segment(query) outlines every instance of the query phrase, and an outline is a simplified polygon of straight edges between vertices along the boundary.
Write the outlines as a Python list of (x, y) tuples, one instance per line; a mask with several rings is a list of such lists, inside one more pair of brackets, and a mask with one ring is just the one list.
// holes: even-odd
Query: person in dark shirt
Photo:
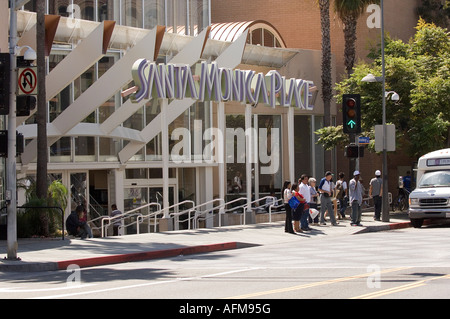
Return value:
[(89, 236), (90, 238), (92, 237), (89, 226), (88, 225), (86, 221), (79, 220), (84, 211), (84, 206), (80, 205), (76, 207), (76, 210), (71, 212), (71, 213), (66, 220), (66, 228), (69, 234), (70, 235), (74, 236), (79, 237), (82, 239), (84, 239)]
[(403, 177), (403, 187), (409, 192), (411, 192), (411, 181), (412, 183), (411, 173), (409, 170), (406, 175), (406, 176)]

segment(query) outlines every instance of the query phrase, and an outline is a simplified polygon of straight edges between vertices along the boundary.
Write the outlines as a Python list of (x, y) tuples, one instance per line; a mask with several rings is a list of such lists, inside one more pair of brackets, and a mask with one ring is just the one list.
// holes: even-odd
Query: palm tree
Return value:
[[(45, 41), (41, 40), (45, 38), (45, 5), (46, 1), (36, 1), (37, 21), (36, 27), (37, 47), (37, 75), (38, 85), (37, 108), (36, 123), (37, 121), (37, 137), (38, 141), (37, 152), (37, 170), (36, 181), (37, 185), (36, 190), (36, 194), (39, 199), (46, 199), (48, 195), (47, 192), (48, 187), (47, 174), (47, 164), (48, 160), (47, 155), (47, 131), (46, 127), (47, 121), (47, 108), (46, 97), (45, 78), (46, 74), (45, 59)], [(41, 216), (41, 224), (44, 230), (44, 235), (48, 236), (48, 219), (44, 213)]]
[(331, 122), (330, 115), (331, 100), (333, 95), (332, 92), (332, 80), (331, 51), (330, 28), (330, 16), (329, 14), (330, 0), (318, 0), (319, 7), (320, 11), (321, 25), (322, 43), (322, 76), (321, 74), (322, 82), (322, 97), (324, 104), (324, 127), (330, 126)]
[[(322, 44), (322, 62), (321, 67), (322, 71), (321, 75), (322, 83), (322, 97), (324, 105), (324, 127), (327, 127), (331, 125), (331, 101), (333, 96), (332, 85), (332, 74), (331, 57), (332, 59), (331, 51), (330, 28), (330, 16), (329, 12), (330, 6), (330, 0), (317, 0), (320, 11), (321, 24)], [(331, 167), (331, 154), (329, 151), (325, 151), (324, 161), (325, 167)]]
[(357, 21), (359, 17), (363, 14), (368, 5), (374, 3), (378, 4), (381, 1), (377, 0), (335, 0), (334, 5), (334, 9), (340, 19), (344, 24), (344, 33), (345, 43), (344, 58), (344, 62), (348, 76), (352, 75), (356, 54), (357, 26)]

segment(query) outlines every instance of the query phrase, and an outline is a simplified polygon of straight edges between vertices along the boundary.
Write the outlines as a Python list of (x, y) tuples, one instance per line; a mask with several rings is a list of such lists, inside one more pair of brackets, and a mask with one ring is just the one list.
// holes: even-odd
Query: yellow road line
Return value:
[(384, 296), (386, 295), (395, 293), (411, 289), (420, 287), (426, 285), (426, 283), (433, 280), (444, 279), (449, 279), (450, 275), (446, 275), (442, 276), (438, 276), (431, 278), (400, 286), (378, 291), (363, 295), (350, 298), (351, 299), (371, 299)]
[[(343, 282), (366, 277), (372, 276), (375, 274), (372, 272), (366, 273), (347, 277), (343, 277), (324, 281), (307, 284), (300, 285), (289, 287), (277, 289), (258, 292), (236, 296), (225, 298), (226, 299), (244, 299), (249, 298), (260, 297), (266, 295), (281, 293), (310, 288), (324, 285), (328, 285), (336, 283)], [(400, 267), (398, 268), (394, 268), (385, 270), (378, 273), (381, 274), (399, 271), (410, 268), (412, 267)]]

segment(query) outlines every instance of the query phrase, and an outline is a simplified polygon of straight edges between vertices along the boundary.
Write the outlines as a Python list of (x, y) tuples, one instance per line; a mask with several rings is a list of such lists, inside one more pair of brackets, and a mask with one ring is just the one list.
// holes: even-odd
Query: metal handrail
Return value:
[[(136, 213), (134, 214), (128, 215), (125, 217), (137, 217), (136, 220), (128, 224), (124, 225), (123, 224), (118, 227), (119, 231), (120, 230), (129, 226), (136, 224), (138, 225), (137, 228), (137, 234), (140, 234), (139, 225), (140, 222), (142, 222), (144, 215), (143, 215), (140, 213)], [(120, 216), (119, 214), (118, 216)]]
[[(275, 208), (284, 208), (284, 203), (280, 203), (282, 204), (276, 205), (273, 204), (269, 206), (269, 223), (273, 222), (272, 221), (272, 209)], [(282, 199), (278, 199), (277, 202), (284, 200)]]
[[(224, 202), (220, 205), (215, 207), (210, 210), (202, 212), (197, 212), (196, 221), (197, 225), (200, 218), (200, 216), (205, 214), (206, 212), (210, 212), (215, 210), (219, 210), (219, 227), (221, 227), (221, 219), (220, 215), (232, 211), (242, 208), (245, 208), (243, 213), (240, 217), (240, 223), (245, 225), (246, 221), (246, 212), (252, 209), (251, 205), (264, 200), (275, 198), (272, 196), (265, 196), (265, 197), (252, 201), (249, 203), (246, 202), (245, 204), (234, 207), (230, 209), (224, 210), (225, 207), (233, 203), (242, 201), (247, 199), (246, 197), (242, 197), (232, 200), (228, 202)], [(271, 210), (270, 206), (277, 207), (277, 208), (282, 206), (270, 205), (269, 208), (269, 219), (271, 222)], [(265, 208), (270, 204), (265, 204), (258, 206), (261, 208)], [(204, 220), (205, 220), (211, 217), (205, 217)], [(276, 202), (280, 201), (282, 199), (278, 199)]]
[[(244, 204), (233, 208), (229, 210), (227, 210), (227, 212), (235, 210), (241, 208), (245, 208), (243, 213), (241, 217), (240, 223), (244, 225), (246, 224), (246, 212), (252, 210), (252, 204), (254, 204), (260, 201), (265, 200), (268, 198), (273, 198), (273, 196), (265, 196), (265, 197), (252, 201), (249, 203)], [(229, 205), (230, 204), (237, 201), (247, 200), (247, 198), (246, 197), (242, 197), (237, 199), (236, 199), (229, 202), (225, 203), (225, 205)], [(260, 206), (261, 208), (267, 206), (267, 204), (263, 204), (265, 205)], [(220, 218), (219, 220), (219, 227), (221, 227)]]
[[(220, 198), (217, 198), (193, 207), (189, 210), (187, 211), (188, 215), (188, 220), (187, 218), (188, 224), (188, 229), (191, 229), (191, 219), (193, 219), (193, 225), (194, 225), (193, 229), (199, 228), (198, 227), (198, 223), (197, 225), (199, 215), (214, 211), (214, 210), (221, 209), (223, 208), (223, 204), (225, 203), (224, 199)], [(212, 204), (218, 201), (219, 201), (221, 205), (213, 207), (204, 211), (199, 211), (198, 207), (199, 208), (206, 205)], [(195, 215), (191, 218), (190, 213), (195, 212)], [(178, 214), (180, 215), (184, 213), (186, 213), (186, 211)], [(185, 221), (187, 220), (182, 220)]]
[[(144, 205), (126, 212), (112, 217), (106, 216), (102, 216), (93, 220), (90, 221), (92, 222), (101, 219), (101, 229), (102, 237), (104, 237), (105, 231), (105, 227), (108, 227), (111, 223), (111, 221), (115, 221), (117, 219), (122, 219), (130, 216), (135, 212), (140, 210), (151, 206), (156, 206), (160, 208), (157, 212), (161, 210), (161, 205), (158, 203), (149, 203)], [(141, 214), (139, 215), (146, 216), (156, 213), (156, 212), (152, 212), (147, 215), (143, 215)], [(108, 224), (104, 225), (107, 220)]]
[(187, 209), (180, 212), (174, 212), (170, 213), (169, 211), (168, 217), (172, 216), (176, 217), (174, 219), (175, 230), (179, 230), (179, 222), (180, 224), (179, 217), (181, 215), (186, 213), (190, 214), (189, 213), (195, 205), (195, 202), (190, 200), (186, 200), (179, 203), (175, 204), (174, 204), (166, 208), (164, 208), (160, 211), (163, 213), (163, 216), (167, 216), (166, 215), (165, 211), (167, 211), (173, 208), (178, 207), (185, 204), (190, 204), (193, 206), (189, 209)]
[[(186, 200), (179, 203), (174, 204), (166, 208), (161, 208), (161, 204), (157, 203), (152, 203), (159, 205), (159, 210), (156, 211), (148, 214), (149, 215), (143, 215), (143, 217), (140, 221), (141, 224), (145, 219), (149, 219), (152, 217), (155, 217), (154, 228), (156, 232), (157, 220), (157, 216), (161, 214), (164, 216), (166, 215), (165, 212), (171, 209), (176, 208), (177, 208), (182, 205), (189, 204), (193, 205), (193, 207), (195, 206), (195, 202), (194, 202), (190, 200)], [(169, 213), (169, 216), (174, 216), (175, 218), (176, 224), (176, 230), (178, 230), (180, 221), (179, 220), (179, 216), (185, 213), (189, 213), (193, 209), (192, 208), (188, 209), (187, 209), (180, 212), (175, 212)], [(132, 211), (135, 211), (146, 207), (144, 206), (142, 207), (136, 208), (136, 209)], [(150, 230), (150, 225), (148, 225), (148, 229)]]

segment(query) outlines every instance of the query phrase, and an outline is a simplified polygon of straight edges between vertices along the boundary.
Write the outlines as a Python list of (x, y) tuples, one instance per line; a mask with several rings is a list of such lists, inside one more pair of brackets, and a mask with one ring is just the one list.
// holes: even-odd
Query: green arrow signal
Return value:
[(352, 120), (350, 120), (347, 124), (351, 129), (355, 128), (353, 127), (356, 126), (356, 122), (355, 122)]

